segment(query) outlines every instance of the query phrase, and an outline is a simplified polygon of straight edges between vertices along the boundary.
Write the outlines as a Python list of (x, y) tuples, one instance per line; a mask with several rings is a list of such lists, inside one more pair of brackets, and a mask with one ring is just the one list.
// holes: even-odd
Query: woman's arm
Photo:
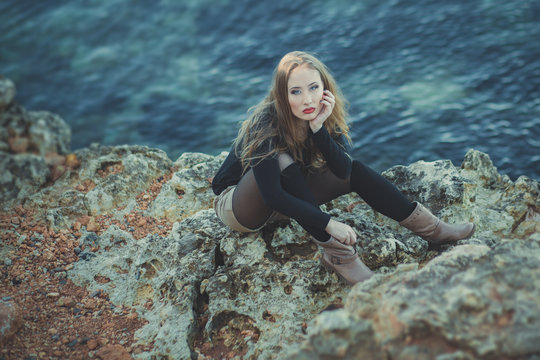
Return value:
[(352, 168), (352, 162), (348, 152), (349, 148), (347, 140), (342, 134), (338, 140), (334, 140), (330, 135), (325, 127), (323, 126), (316, 132), (312, 134), (312, 138), (315, 144), (325, 158), (328, 168), (339, 178), (344, 179), (350, 176)]
[[(309, 227), (323, 231), (343, 243), (353, 245), (356, 241), (356, 234), (350, 226), (335, 220), (331, 219), (330, 215), (323, 212), (315, 205), (308, 201), (292, 195), (284, 189), (281, 184), (281, 172), (277, 158), (267, 158), (262, 161), (253, 167), (254, 176), (264, 201), (267, 206), (278, 212), (288, 216), (294, 219), (309, 231)], [(302, 177), (299, 181), (303, 181)]]
[(291, 195), (282, 188), (280, 178), (281, 172), (277, 158), (266, 158), (253, 167), (253, 172), (264, 202), (267, 206), (280, 213), (319, 229), (324, 230), (330, 219), (330, 215), (323, 212), (316, 206), (305, 200), (300, 199)]
[(322, 99), (319, 101), (323, 106), (321, 110), (317, 116), (309, 122), (309, 128), (313, 139), (316, 145), (323, 155), (327, 163), (328, 168), (338, 177), (344, 179), (350, 175), (352, 168), (352, 164), (351, 159), (348, 154), (348, 144), (343, 134), (339, 139), (340, 145), (333, 139), (323, 125), (332, 112), (335, 105), (335, 96), (328, 90), (324, 90)]

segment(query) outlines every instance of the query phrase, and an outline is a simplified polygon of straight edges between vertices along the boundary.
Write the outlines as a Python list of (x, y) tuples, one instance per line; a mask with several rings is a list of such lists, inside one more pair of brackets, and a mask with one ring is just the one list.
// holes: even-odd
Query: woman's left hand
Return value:
[(318, 115), (314, 119), (310, 121), (309, 125), (313, 133), (315, 133), (320, 130), (326, 120), (332, 112), (335, 105), (335, 98), (333, 94), (328, 90), (324, 90), (322, 99), (320, 101), (322, 107)]

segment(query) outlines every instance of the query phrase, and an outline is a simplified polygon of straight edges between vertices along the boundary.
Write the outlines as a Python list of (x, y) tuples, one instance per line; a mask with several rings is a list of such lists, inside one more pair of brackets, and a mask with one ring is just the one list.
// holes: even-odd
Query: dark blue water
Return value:
[(60, 114), (73, 129), (72, 147), (76, 149), (97, 142), (108, 144), (141, 144), (164, 149), (173, 160), (184, 151), (198, 151), (215, 154), (227, 149), (249, 107), (255, 104), (266, 94), (274, 66), (284, 53), (296, 49), (316, 52), (332, 70), (349, 101), (355, 156), (379, 170), (420, 160), (450, 159), (459, 166), (467, 149), (475, 148), (488, 153), (500, 171), (514, 179), (523, 174), (540, 179), (540, 0), (456, 0), (452, 1), (434, 0), (345, 0), (323, 1), (167, 0), (150, 2), (129, 0), (90, 1), (48, 1), (8, 0), (0, 3), (0, 72), (16, 82), (19, 102), (28, 109), (47, 110)]

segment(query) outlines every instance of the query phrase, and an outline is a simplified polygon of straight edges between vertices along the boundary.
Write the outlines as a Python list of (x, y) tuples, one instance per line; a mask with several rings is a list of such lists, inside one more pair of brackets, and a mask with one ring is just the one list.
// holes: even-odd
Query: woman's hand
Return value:
[(333, 94), (328, 90), (324, 90), (322, 99), (320, 101), (322, 107), (318, 115), (312, 120), (311, 119), (309, 124), (312, 131), (314, 133), (321, 129), (325, 120), (329, 117), (332, 112), (335, 105), (335, 98)]
[(355, 231), (348, 225), (337, 221), (332, 219), (331, 218), (325, 230), (328, 233), (337, 240), (344, 244), (349, 245), (355, 245), (357, 237)]

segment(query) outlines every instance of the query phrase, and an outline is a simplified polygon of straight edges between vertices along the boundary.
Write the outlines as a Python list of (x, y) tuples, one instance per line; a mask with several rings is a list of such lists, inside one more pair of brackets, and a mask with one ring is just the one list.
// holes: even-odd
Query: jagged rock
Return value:
[(36, 149), (41, 156), (44, 156), (49, 153), (68, 154), (70, 150), (71, 134), (71, 130), (61, 117), (47, 111), (31, 111), (27, 113), (31, 123), (27, 130), (31, 149)]
[[(139, 344), (153, 344), (153, 349), (135, 356), (142, 359), (159, 358), (191, 359), (199, 354), (212, 358), (212, 345), (247, 359), (366, 359), (370, 358), (429, 359), (533, 359), (539, 356), (540, 296), (538, 261), (540, 254), (540, 206), (538, 182), (523, 175), (514, 182), (498, 173), (487, 154), (472, 150), (467, 153), (460, 168), (447, 161), (421, 162), (389, 169), (383, 174), (413, 200), (420, 201), (446, 222), (474, 221), (478, 229), (472, 238), (437, 248), (429, 247), (426, 241), (372, 210), (355, 193), (343, 196), (322, 207), (334, 217), (351, 225), (358, 233), (358, 253), (377, 275), (353, 287), (346, 286), (319, 264), (320, 251), (296, 222), (290, 219), (275, 221), (257, 233), (241, 234), (227, 229), (214, 214), (210, 180), (226, 155), (183, 154), (174, 164), (162, 151), (139, 146), (91, 146), (71, 154), (79, 163), (52, 177), (53, 167), (67, 165), (65, 134), (54, 135), (57, 119), (43, 113), (27, 113), (12, 101), (8, 83), (0, 80), (1, 124), (12, 130), (0, 134), (0, 165), (9, 171), (0, 174), (0, 192), (4, 209), (18, 202), (44, 217), (52, 228), (67, 229), (82, 217), (90, 218), (83, 227), (79, 222), (79, 261), (71, 265), (66, 275), (92, 292), (105, 291), (115, 305), (133, 307), (148, 323), (135, 334)], [(173, 225), (162, 231), (135, 236), (139, 227), (161, 220)], [(43, 144), (42, 149), (56, 148), (46, 159), (41, 150), (32, 148), (37, 140)], [(141, 221), (120, 229), (134, 213)], [(42, 119), (32, 132), (27, 125), (33, 119)], [(42, 134), (52, 128), (52, 134)]]
[(312, 259), (317, 253), (317, 247), (311, 240), (310, 236), (302, 230), (302, 229), (296, 222), (288, 220), (283, 223), (289, 226), (279, 226), (280, 221), (277, 221), (273, 227), (270, 223), (263, 231), (262, 235), (270, 239), (268, 248), (270, 249), (269, 256), (274, 260), (283, 263), (296, 260), (297, 259)]
[(88, 215), (88, 210), (85, 203), (85, 195), (82, 193), (73, 189), (68, 189), (56, 196), (56, 204), (53, 202), (49, 202), (49, 206), (45, 210), (47, 221), (52, 228), (58, 229), (70, 227), (74, 220), (83, 216)]
[(428, 162), (420, 161), (408, 166), (395, 166), (381, 174), (396, 185), (409, 198), (422, 203), (434, 212), (438, 212), (449, 205), (463, 202), (464, 188), (468, 182), (453, 165), (449, 160), (438, 160), (440, 161)]
[[(534, 300), (540, 297), (540, 287), (537, 260), (540, 255), (540, 227), (538, 182), (523, 176), (513, 183), (506, 177), (499, 175), (487, 155), (476, 151), (469, 151), (460, 170), (435, 164), (421, 163), (389, 170), (384, 174), (394, 181), (404, 180), (397, 186), (429, 203), (427, 193), (442, 194), (432, 206), (440, 204), (438, 213), (446, 220), (459, 221), (473, 220), (478, 226), (473, 239), (463, 240), (438, 256), (425, 251), (415, 258), (426, 264), (419, 268), (410, 257), (411, 264), (398, 265), (397, 270), (380, 272), (367, 282), (355, 286), (350, 292), (344, 309), (316, 317), (310, 325), (306, 339), (300, 349), (292, 350), (286, 357), (292, 359), (321, 359), (331, 357), (337, 359), (390, 358), (411, 359), (484, 359), (503, 358), (532, 359), (540, 353), (540, 338), (536, 330), (540, 321), (540, 304)], [(393, 233), (398, 249), (408, 246), (415, 236), (407, 234), (395, 225), (377, 216), (374, 220)], [(448, 177), (456, 184), (446, 184), (454, 191), (448, 192), (437, 191), (437, 183)], [(437, 175), (428, 170), (438, 168)], [(404, 261), (398, 251), (399, 263)], [(421, 185), (414, 185), (415, 177)]]
[[(354, 287), (349, 294), (345, 307), (336, 317), (348, 320), (338, 326), (325, 315), (315, 319), (302, 350), (289, 358), (301, 358), (323, 359), (330, 349), (340, 347), (334, 359), (354, 359), (373, 358), (438, 359), (460, 350), (464, 358), (479, 359), (510, 358), (527, 359), (540, 353), (540, 335), (536, 329), (540, 319), (540, 304), (536, 300), (540, 294), (539, 270), (537, 264), (540, 248), (537, 235), (536, 240), (502, 240), (491, 249), (484, 245), (466, 245), (458, 246), (436, 258), (419, 270), (414, 266), (398, 267), (397, 271), (384, 275), (378, 275), (372, 280)], [(371, 344), (359, 350), (356, 340), (362, 334), (362, 344)]]
[(288, 262), (282, 265), (263, 258), (261, 262), (230, 267), (220, 267), (201, 290), (208, 296), (208, 304), (209, 320), (205, 329), (210, 341), (215, 341), (220, 334), (233, 331), (232, 327), (241, 334), (243, 331), (257, 333), (257, 338), (244, 339), (237, 335), (232, 351), (245, 351), (245, 358), (254, 358), (266, 359), (273, 358), (287, 347), (296, 343), (302, 338), (302, 324), (333, 302), (338, 301), (345, 296), (347, 288), (330, 276), (317, 260), (297, 260)]
[(163, 187), (160, 193), (150, 208), (151, 215), (158, 218), (166, 218), (171, 221), (177, 221), (190, 216), (200, 210), (212, 208), (214, 196), (210, 189), (211, 179), (217, 171), (225, 158), (225, 154), (215, 157), (198, 153), (183, 153), (173, 165), (173, 168), (178, 169), (173, 176)]
[[(128, 233), (114, 226), (109, 227), (96, 241), (103, 248), (96, 255), (76, 264), (69, 274), (76, 283), (87, 285), (91, 291), (103, 290), (108, 293), (113, 303), (138, 307), (140, 314), (150, 322), (136, 333), (141, 342), (148, 343), (154, 342), (154, 356), (164, 356), (174, 354), (175, 358), (190, 359), (191, 353), (189, 342), (197, 329), (194, 311), (199, 294), (199, 287), (202, 280), (212, 276), (216, 268), (216, 252), (219, 236), (223, 236), (227, 231), (217, 220), (212, 210), (206, 210), (175, 224), (169, 236), (165, 238), (150, 235), (137, 241)], [(98, 282), (94, 279), (107, 279), (107, 282)]]
[(119, 146), (115, 147), (96, 145), (74, 152), (81, 163), (79, 168), (72, 169), (58, 180), (24, 200), (27, 205), (43, 213), (43, 217), (48, 219), (49, 224), (54, 228), (63, 228), (71, 226), (77, 219), (84, 215), (96, 216), (104, 213), (111, 212), (119, 219), (132, 210), (136, 203), (136, 196), (147, 190), (151, 183), (161, 176), (170, 172), (172, 162), (163, 151), (142, 146)]
[(85, 196), (86, 204), (91, 215), (101, 214), (119, 207), (133, 205), (136, 196), (147, 189), (151, 182), (158, 177), (170, 171), (171, 161), (163, 151), (137, 146), (98, 147), (94, 146), (77, 153), (83, 161), (79, 175), (80, 181), (92, 181), (95, 185)]

